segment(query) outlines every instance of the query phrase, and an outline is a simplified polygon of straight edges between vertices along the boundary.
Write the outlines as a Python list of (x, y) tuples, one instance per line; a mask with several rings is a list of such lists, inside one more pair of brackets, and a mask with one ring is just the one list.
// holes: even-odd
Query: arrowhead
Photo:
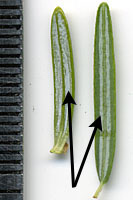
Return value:
[(62, 105), (68, 104), (69, 103), (77, 105), (76, 104), (76, 103), (71, 95), (69, 91), (68, 92), (66, 96)]
[(101, 116), (97, 118), (89, 127), (94, 127), (102, 131), (102, 127)]

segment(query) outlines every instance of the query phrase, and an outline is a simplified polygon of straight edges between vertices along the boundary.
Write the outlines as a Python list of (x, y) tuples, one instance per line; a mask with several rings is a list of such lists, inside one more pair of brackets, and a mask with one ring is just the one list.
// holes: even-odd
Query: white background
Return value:
[[(83, 170), (81, 177), (76, 188), (72, 190), (71, 182), (69, 150), (65, 156), (57, 156), (49, 152), (53, 144), (54, 127), (53, 126), (54, 115), (53, 110), (53, 96), (54, 92), (53, 87), (53, 79), (51, 53), (50, 38), (50, 30), (51, 16), (53, 11), (56, 6), (60, 6), (65, 12), (68, 22), (72, 40), (74, 58), (76, 83), (75, 100), (77, 104), (75, 107), (73, 123), (75, 166), (77, 172), (93, 129), (88, 127), (94, 121), (93, 114), (93, 49), (94, 33), (96, 13), (98, 6), (102, 1), (99, 0), (24, 0), (24, 91), (24, 112), (25, 118), (24, 123), (25, 127), (24, 140), (25, 164), (24, 177), (24, 186), (25, 200), (66, 200), (70, 199), (83, 200), (91, 200), (93, 195), (99, 184), (97, 173), (95, 168), (94, 145), (91, 149)], [(116, 65), (117, 108), (117, 133), (116, 150), (113, 168), (109, 181), (104, 187), (100, 195), (99, 199), (106, 200), (128, 200), (133, 198), (133, 106), (133, 0), (128, 0), (124, 1), (118, 0), (107, 0), (111, 11), (113, 28)]]

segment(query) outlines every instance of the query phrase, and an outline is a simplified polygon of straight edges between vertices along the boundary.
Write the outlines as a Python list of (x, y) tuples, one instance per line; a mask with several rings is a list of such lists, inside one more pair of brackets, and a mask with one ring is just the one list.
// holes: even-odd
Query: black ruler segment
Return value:
[[(9, 108), (6, 106), (0, 106), (0, 113), (8, 113), (6, 112), (10, 113), (14, 113), (12, 114), (17, 113), (18, 113), (22, 111), (22, 107), (18, 106), (10, 106)], [(8, 91), (10, 91), (9, 89)]]
[(23, 165), (17, 164), (16, 165), (12, 164), (0, 164), (0, 171), (2, 174), (6, 174), (7, 172), (11, 174), (17, 174), (22, 173), (23, 169)]
[(0, 144), (22, 144), (23, 140), (23, 136), (21, 135), (0, 135)]
[(9, 48), (9, 46), (14, 47), (18, 47), (16, 46), (21, 45), (22, 39), (18, 38), (0, 38), (0, 45), (4, 45), (4, 46), (8, 45)]
[(23, 146), (21, 145), (10, 144), (10, 141), (8, 146), (7, 144), (5, 145), (6, 144), (0, 145), (0, 152), (4, 154), (7, 153), (12, 154), (13, 151), (16, 155), (18, 152), (18, 155), (21, 151), (21, 154), (23, 150)]
[(0, 200), (23, 200), (23, 42), (23, 28), (22, 24), (23, 20), (22, 11), (22, 0), (0, 0)]
[(5, 175), (6, 174), (0, 176), (0, 185), (1, 191), (5, 191), (4, 192), (7, 190), (7, 186), (8, 184), (8, 188), (9, 192), (13, 191), (22, 190), (22, 183), (21, 185), (22, 181), (22, 175), (20, 174), (9, 174)]
[[(22, 67), (20, 68), (18, 68), (14, 66), (15, 67), (4, 67), (0, 68), (0, 74), (2, 75), (6, 74), (4, 75), (8, 74), (10, 75), (21, 74), (22, 72)], [(20, 88), (20, 87), (19, 86), (19, 88)]]
[(21, 29), (17, 29), (19, 30), (12, 28), (12, 30), (11, 28), (9, 32), (9, 28), (8, 30), (7, 28), (1, 29), (0, 33), (0, 37), (4, 37), (2, 38), (6, 37), (7, 39), (8, 35), (10, 37), (16, 36), (20, 36), (21, 37), (23, 29), (22, 31), (22, 27), (19, 28)]
[(12, 58), (7, 56), (7, 58), (5, 58), (1, 57), (0, 59), (0, 63), (1, 67), (8, 67), (6, 66), (13, 67), (14, 65), (14, 67), (18, 66), (16, 67), (21, 66), (22, 62), (22, 59), (17, 57), (16, 58)]
[[(3, 7), (1, 6), (5, 7), (6, 6), (8, 10), (10, 6), (14, 6), (13, 7), (17, 6), (17, 8), (23, 7), (22, 6), (22, 4), (21, 0), (1, 0), (0, 3), (0, 7)], [(18, 6), (19, 6), (20, 7), (18, 7)]]
[(12, 125), (7, 124), (9, 125), (5, 124), (7, 125), (2, 126), (4, 125), (0, 125), (0, 133), (1, 137), (4, 135), (10, 135), (8, 136), (15, 135), (22, 135), (23, 130), (23, 126), (18, 124), (19, 125), (16, 125), (12, 124), (14, 125), (10, 124)]
[[(20, 54), (22, 54), (22, 50), (20, 48), (0, 48), (0, 55), (2, 58), (3, 56), (6, 57), (7, 55), (11, 57), (16, 57), (16, 56), (19, 57)], [(18, 56), (17, 56), (18, 55)]]
[(23, 200), (23, 195), (22, 194), (18, 194), (6, 193), (7, 194), (4, 193), (2, 194), (0, 194), (0, 200)]
[(15, 18), (16, 16), (20, 17), (18, 16), (22, 15), (22, 11), (17, 9), (0, 9), (0, 16), (5, 17), (3, 16), (9, 15), (10, 18), (13, 17)]

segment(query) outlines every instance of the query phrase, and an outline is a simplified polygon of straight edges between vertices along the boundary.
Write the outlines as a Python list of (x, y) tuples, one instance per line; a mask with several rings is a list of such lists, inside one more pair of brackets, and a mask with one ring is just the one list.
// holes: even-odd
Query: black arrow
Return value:
[(69, 91), (68, 92), (63, 103), (63, 105), (68, 104), (68, 111), (69, 127), (69, 132), (70, 148), (70, 152), (71, 168), (71, 175), (72, 183), (72, 187), (76, 187), (82, 171), (86, 160), (90, 149), (96, 133), (97, 129), (98, 129), (102, 131), (102, 128), (101, 117), (99, 117), (88, 127), (94, 127), (94, 129), (88, 145), (82, 161), (78, 172), (75, 180), (75, 176), (74, 163), (73, 144), (72, 127), (71, 110), (71, 104), (75, 104), (76, 106), (76, 104)]
[(74, 160), (73, 147), (73, 143), (72, 130), (72, 126), (71, 111), (71, 104), (75, 104), (76, 106), (76, 104), (69, 91), (68, 92), (63, 103), (63, 105), (68, 104), (68, 112), (69, 128), (69, 135), (70, 147), (70, 151), (71, 167), (71, 175), (72, 183), (72, 187), (75, 187), (75, 177), (74, 164)]

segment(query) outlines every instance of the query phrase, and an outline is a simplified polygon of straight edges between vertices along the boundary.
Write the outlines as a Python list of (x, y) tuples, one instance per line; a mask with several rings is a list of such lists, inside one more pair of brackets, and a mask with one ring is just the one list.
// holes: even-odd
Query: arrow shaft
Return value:
[(74, 161), (73, 145), (73, 141), (72, 128), (72, 124), (71, 109), (71, 103), (68, 103), (68, 113), (69, 129), (69, 133), (70, 149), (70, 155), (71, 169), (71, 173), (72, 189), (74, 186), (75, 188), (78, 182), (84, 166), (86, 160), (91, 147), (93, 141), (97, 130), (97, 127), (95, 127), (92, 134), (89, 142), (85, 153), (83, 158), (79, 169), (75, 180), (75, 176)]
[(75, 176), (74, 163), (74, 159), (73, 146), (73, 142), (72, 129), (72, 125), (71, 110), (71, 105), (72, 104), (68, 103), (68, 111), (69, 125), (69, 133), (70, 147), (70, 153), (71, 167), (71, 175), (72, 183), (72, 187), (75, 187), (75, 183), (74, 185), (75, 181)]

